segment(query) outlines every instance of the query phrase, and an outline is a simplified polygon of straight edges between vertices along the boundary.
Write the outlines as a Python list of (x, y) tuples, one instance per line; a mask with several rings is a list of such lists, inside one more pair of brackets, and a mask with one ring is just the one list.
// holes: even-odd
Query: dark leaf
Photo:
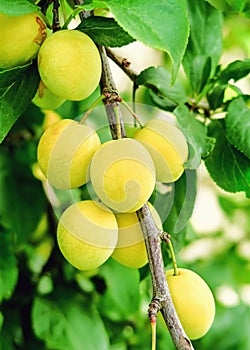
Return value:
[(120, 47), (128, 44), (136, 40), (130, 36), (113, 18), (110, 18), (94, 16), (95, 17), (90, 17), (81, 22), (79, 26), (76, 29), (81, 31), (85, 33), (89, 36), (98, 44), (103, 45), (107, 47)]
[(243, 78), (249, 74), (250, 72), (250, 59), (247, 59), (243, 60), (237, 60), (233, 62), (232, 62), (224, 69), (219, 73), (218, 78), (220, 82), (226, 84), (229, 80), (233, 79), (235, 82)]
[(202, 123), (195, 118), (195, 114), (189, 111), (187, 107), (183, 105), (179, 105), (174, 111), (175, 116), (176, 115), (179, 126), (185, 135), (189, 144), (189, 159), (185, 164), (186, 168), (194, 169), (198, 168), (201, 162), (202, 157), (206, 155), (210, 151), (211, 145), (212, 140), (207, 137), (207, 127)]
[(220, 187), (226, 191), (236, 193), (234, 192), (244, 191), (247, 197), (250, 197), (250, 160), (235, 148), (228, 140), (225, 128), (225, 120), (218, 120), (212, 122), (209, 126), (208, 131), (210, 136), (216, 139), (215, 147), (205, 161), (206, 166), (212, 178), (216, 183)]
[(35, 179), (27, 165), (20, 162), (13, 153), (7, 152), (6, 149), (2, 149), (0, 156), (0, 191), (1, 195), (0, 200), (0, 215), (2, 218), (4, 223), (14, 231), (16, 235), (17, 243), (23, 242), (33, 231), (36, 227), (45, 209), (45, 196), (40, 181)]
[(227, 87), (227, 85), (221, 84), (213, 86), (207, 93), (207, 98), (209, 105), (212, 110), (216, 110), (216, 109), (221, 107), (222, 105), (223, 104), (225, 91)]
[(40, 78), (37, 69), (36, 64), (32, 64), (21, 67), (19, 67), (9, 70), (0, 71), (0, 143), (1, 143), (19, 117), (26, 109), (29, 105), (36, 92), (37, 88)]
[(179, 80), (176, 80), (172, 85), (171, 80), (171, 75), (164, 67), (160, 66), (158, 67), (150, 67), (142, 71), (138, 76), (136, 82), (139, 85), (144, 85), (150, 89), (150, 95), (155, 104), (160, 107), (166, 110), (173, 110), (177, 105), (181, 103), (185, 103), (187, 99), (184, 88)]
[(239, 150), (247, 157), (250, 159), (250, 110), (243, 98), (240, 97), (233, 100), (229, 105), (227, 114), (225, 120), (226, 129), (227, 137), (230, 143)]
[(16, 285), (18, 277), (18, 269), (17, 262), (14, 251), (14, 238), (10, 231), (0, 226), (0, 238), (1, 242), (0, 247), (0, 303), (4, 299), (9, 299), (11, 296)]

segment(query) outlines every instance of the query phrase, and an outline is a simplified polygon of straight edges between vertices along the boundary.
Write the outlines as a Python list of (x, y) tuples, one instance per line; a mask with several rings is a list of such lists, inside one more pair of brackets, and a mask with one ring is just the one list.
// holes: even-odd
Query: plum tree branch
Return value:
[[(172, 301), (165, 274), (161, 248), (161, 242), (160, 237), (161, 231), (159, 231), (155, 224), (147, 203), (142, 208), (137, 211), (137, 215), (145, 238), (145, 242), (147, 251), (151, 275), (153, 290), (153, 296), (149, 308), (148, 313), (151, 320), (156, 317), (160, 310), (162, 314), (171, 336), (174, 344), (177, 350), (192, 350), (193, 346), (184, 331), (176, 312)], [(121, 113), (119, 106), (119, 97), (110, 68), (107, 55), (107, 51), (110, 52), (109, 49), (105, 49), (103, 46), (99, 46), (99, 50), (102, 62), (102, 75), (100, 84), (102, 94), (106, 96), (103, 101), (106, 109), (107, 116), (110, 126), (113, 139), (117, 139), (118, 137), (117, 119), (115, 109), (117, 109), (119, 114), (119, 122), (121, 127), (122, 137), (126, 137), (126, 133), (123, 125)]]
[[(138, 89), (137, 80), (138, 75), (131, 67), (131, 62), (130, 62), (125, 58), (121, 57), (115, 53), (112, 49), (108, 48), (106, 48), (107, 54), (110, 59), (121, 68), (124, 72), (131, 80), (134, 84), (133, 88), (134, 92)], [(190, 101), (186, 102), (186, 106), (191, 110), (195, 110), (193, 111), (199, 112), (199, 110), (202, 110), (204, 115), (206, 118), (210, 118), (210, 109), (208, 104), (203, 102), (203, 101), (196, 102), (195, 100), (191, 99)], [(146, 86), (150, 89), (155, 90), (154, 86)]]
[(106, 50), (108, 57), (112, 59), (112, 61), (116, 63), (126, 74), (134, 83), (136, 86), (137, 88), (136, 81), (137, 77), (137, 73), (133, 70), (132, 70), (130, 66), (132, 64), (125, 58), (123, 58), (114, 53), (114, 51), (109, 48), (106, 48)]
[(102, 93), (105, 97), (103, 100), (108, 118), (109, 123), (112, 136), (113, 140), (118, 138), (117, 113), (118, 112), (120, 128), (121, 130), (121, 137), (126, 137), (126, 132), (123, 123), (119, 106), (119, 101), (118, 103), (119, 98), (117, 90), (113, 78), (107, 58), (106, 49), (102, 46), (98, 46), (101, 58), (102, 64), (102, 75), (100, 85)]
[(54, 0), (53, 3), (53, 19), (52, 28), (53, 32), (55, 32), (59, 30), (60, 28), (59, 11), (59, 9), (60, 5), (58, 0)]

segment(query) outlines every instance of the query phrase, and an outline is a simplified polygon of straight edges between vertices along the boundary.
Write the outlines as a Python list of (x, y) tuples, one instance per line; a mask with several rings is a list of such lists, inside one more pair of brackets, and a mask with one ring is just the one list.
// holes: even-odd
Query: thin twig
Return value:
[(44, 14), (46, 14), (46, 12), (49, 6), (52, 2), (54, 0), (42, 0), (38, 2), (37, 6), (41, 8), (41, 12)]
[(136, 122), (138, 123), (141, 128), (143, 128), (143, 124), (142, 122), (138, 116), (130, 106), (122, 99), (121, 101), (123, 104), (133, 117)]
[(106, 50), (108, 57), (112, 59), (126, 74), (132, 81), (136, 84), (137, 75), (135, 71), (132, 70), (130, 66), (132, 64), (125, 58), (123, 58), (114, 53), (114, 51), (109, 48), (106, 48)]
[(55, 32), (59, 30), (60, 30), (60, 26), (59, 13), (59, 9), (60, 5), (58, 0), (53, 0), (53, 19), (52, 28), (53, 32)]

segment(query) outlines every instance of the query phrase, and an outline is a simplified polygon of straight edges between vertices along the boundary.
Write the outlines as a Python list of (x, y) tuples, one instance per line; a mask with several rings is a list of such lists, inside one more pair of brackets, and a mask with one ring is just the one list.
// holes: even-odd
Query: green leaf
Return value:
[(9, 231), (5, 229), (0, 227), (0, 238), (1, 242), (0, 249), (0, 303), (4, 299), (9, 299), (11, 296), (16, 285), (18, 277), (18, 272), (17, 261), (14, 254), (13, 243), (13, 235)]
[(232, 6), (232, 10), (235, 11), (240, 12), (244, 11), (244, 9), (248, 2), (248, 6), (249, 4), (249, 0), (227, 0), (227, 3)]
[[(171, 235), (172, 241), (176, 253), (180, 251), (185, 244), (186, 237), (192, 229), (189, 221), (192, 215), (196, 199), (197, 191), (197, 175), (196, 170), (192, 170), (186, 169), (182, 176), (175, 182), (170, 184), (157, 184), (155, 196), (150, 201), (154, 206), (160, 215), (163, 225), (163, 229)], [(170, 258), (167, 250), (163, 249), (164, 266), (167, 266), (170, 262)], [(148, 275), (148, 267), (146, 266), (140, 270), (141, 274), (141, 278), (144, 278), (147, 273)]]
[[(86, 2), (85, 0), (83, 5), (75, 5), (79, 8), (83, 8), (82, 9), (87, 11), (91, 11), (96, 8), (101, 9), (106, 9), (107, 7), (106, 3), (103, 1), (92, 1), (87, 0)], [(73, 2), (73, 0), (68, 0), (71, 2)]]
[(217, 185), (226, 191), (236, 193), (234, 192), (244, 191), (247, 197), (250, 197), (250, 162), (248, 158), (244, 156), (244, 154), (238, 151), (234, 146), (230, 144), (226, 134), (225, 125), (225, 120), (218, 120), (211, 123), (208, 128), (209, 136), (214, 137), (216, 140), (215, 146), (213, 150), (205, 160), (206, 166), (210, 175)]
[(128, 44), (135, 41), (127, 32), (122, 29), (119, 25), (113, 18), (109, 18), (94, 16), (95, 17), (90, 17), (81, 22), (79, 26), (75, 29), (82, 31), (92, 38), (92, 40), (101, 45), (108, 47), (120, 47)]
[(44, 298), (36, 297), (33, 304), (32, 313), (32, 321), (34, 332), (39, 339), (43, 340), (47, 348), (55, 350), (78, 350), (84, 348), (90, 350), (102, 349), (103, 350), (108, 350), (109, 346), (104, 325), (94, 304), (90, 304), (88, 300), (83, 299), (77, 292), (69, 288), (55, 290), (55, 293)]
[(246, 156), (250, 159), (250, 110), (242, 97), (240, 97), (235, 99), (230, 103), (227, 114), (225, 120), (226, 129), (227, 137), (230, 143), (239, 150)]
[(212, 110), (216, 110), (216, 109), (221, 107), (223, 103), (224, 99), (225, 91), (227, 87), (227, 85), (221, 84), (216, 84), (208, 91), (206, 96), (210, 107)]
[(171, 184), (171, 189), (168, 191), (160, 193), (159, 190), (155, 197), (155, 199), (153, 204), (159, 213), (163, 224), (164, 229), (172, 235), (178, 234), (184, 229), (188, 222), (192, 214), (196, 198), (197, 190), (197, 175), (195, 170), (191, 170), (187, 169), (179, 179), (175, 183)]
[(33, 12), (36, 12), (40, 9), (35, 5), (30, 2), (31, 1), (25, 0), (11, 0), (13, 1), (5, 0), (1, 0), (0, 5), (0, 13), (2, 13), (8, 15), (16, 16), (25, 14)]
[(208, 2), (213, 6), (218, 9), (222, 11), (229, 11), (230, 7), (227, 3), (227, 1), (225, 0), (205, 0)]
[(100, 274), (104, 279), (107, 287), (105, 292), (100, 301), (100, 309), (103, 314), (108, 317), (112, 320), (116, 321), (123, 320), (127, 318), (138, 310), (139, 304), (139, 297), (140, 293), (139, 288), (139, 274), (138, 269), (134, 269), (126, 267), (120, 264), (112, 259), (100, 267)]
[[(191, 30), (188, 44), (183, 61), (184, 69), (195, 92), (200, 92), (202, 87), (204, 86), (210, 75), (210, 78), (214, 73), (220, 57), (222, 49), (222, 13), (211, 6), (208, 2), (197, 0), (187, 0), (188, 8), (188, 12)], [(198, 82), (197, 86), (194, 85)], [(194, 78), (194, 82), (192, 82)]]
[(0, 71), (0, 143), (1, 143), (19, 117), (26, 109), (29, 105), (36, 92), (37, 88), (40, 78), (35, 64), (32, 64), (21, 67), (19, 67), (9, 70)]
[(139, 85), (143, 85), (151, 90), (150, 95), (155, 104), (161, 108), (168, 110), (173, 110), (177, 105), (181, 103), (185, 103), (187, 99), (184, 88), (180, 81), (176, 80), (172, 85), (171, 80), (171, 75), (164, 67), (160, 66), (158, 67), (150, 67), (142, 71), (138, 76), (136, 82)]
[(24, 242), (35, 229), (45, 209), (46, 202), (44, 193), (40, 181), (36, 180), (26, 164), (22, 164), (18, 158), (19, 154), (17, 152), (17, 156), (3, 148), (0, 153), (0, 215), (5, 225), (13, 230), (16, 235), (17, 243)]
[(247, 76), (250, 72), (250, 59), (247, 59), (243, 60), (237, 60), (231, 63), (219, 73), (218, 80), (219, 78), (220, 82), (226, 84), (229, 80), (233, 79), (235, 82)]
[(190, 65), (190, 70), (189, 74), (191, 86), (193, 90), (197, 93), (203, 92), (202, 91), (206, 85), (209, 79), (211, 71), (211, 58), (212, 57), (208, 56), (199, 55), (195, 57), (194, 58)]
[(186, 168), (194, 169), (198, 168), (201, 162), (201, 158), (206, 155), (210, 151), (211, 145), (211, 140), (207, 136), (207, 127), (202, 123), (196, 119), (195, 120), (195, 115), (190, 112), (186, 106), (180, 104), (174, 111), (174, 113), (177, 118), (178, 123), (180, 128), (185, 135), (189, 144), (189, 158), (185, 165)]
[[(232, 307), (223, 308), (217, 304), (216, 311), (216, 315), (214, 323), (209, 332), (210, 336), (201, 339), (201, 348), (205, 349), (235, 350), (234, 349), (246, 350), (250, 349), (250, 340), (248, 334), (248, 330), (250, 327), (250, 321), (249, 306), (239, 302), (239, 305)], [(222, 277), (224, 272), (222, 271)], [(234, 325), (232, 328), (232, 324)]]
[(150, 47), (162, 50), (168, 53), (172, 62), (172, 70), (173, 80), (175, 79), (185, 51), (187, 43), (189, 31), (189, 27), (186, 12), (186, 4), (184, 0), (177, 0), (173, 1), (165, 0), (136, 0), (125, 0), (121, 2), (120, 0), (106, 0), (107, 5), (113, 13), (116, 20), (132, 37)]

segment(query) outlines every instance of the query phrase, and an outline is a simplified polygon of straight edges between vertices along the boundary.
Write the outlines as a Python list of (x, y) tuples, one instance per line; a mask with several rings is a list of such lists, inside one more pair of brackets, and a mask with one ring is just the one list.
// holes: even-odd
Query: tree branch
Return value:
[[(141, 209), (136, 212), (144, 235), (151, 275), (153, 290), (153, 297), (148, 310), (150, 320), (157, 316), (159, 310), (162, 314), (171, 336), (174, 344), (177, 350), (192, 350), (193, 348), (191, 343), (184, 331), (176, 312), (172, 301), (165, 274), (161, 248), (160, 233), (154, 222), (152, 215), (147, 204), (145, 204)], [(126, 137), (126, 134), (123, 125), (121, 113), (119, 106), (119, 97), (112, 75), (107, 57), (107, 51), (110, 55), (110, 50), (106, 49), (102, 46), (99, 46), (99, 51), (101, 56), (102, 64), (101, 91), (106, 97), (103, 101), (105, 105), (107, 116), (110, 126), (113, 139), (118, 139), (117, 120), (115, 109), (119, 111), (119, 122), (121, 126), (122, 133), (122, 137)], [(135, 77), (132, 73), (131, 77)]]
[(107, 57), (106, 50), (103, 46), (99, 46), (99, 50), (101, 58), (102, 64), (102, 75), (100, 85), (102, 93), (105, 97), (103, 101), (106, 111), (109, 123), (112, 136), (113, 140), (118, 138), (117, 117), (116, 111), (118, 113), (119, 123), (121, 127), (121, 137), (126, 137), (126, 132), (123, 123), (120, 109), (118, 100), (119, 100), (117, 89), (114, 82)]
[(112, 61), (116, 63), (126, 74), (134, 83), (136, 85), (137, 73), (130, 68), (131, 63), (125, 58), (123, 58), (115, 54), (110, 48), (106, 48), (106, 50), (108, 57), (112, 59)]
[(162, 256), (160, 234), (162, 233), (156, 226), (148, 206), (146, 203), (142, 208), (137, 211), (137, 215), (144, 235), (146, 247), (147, 250), (153, 289), (153, 295), (148, 311), (150, 319), (156, 317), (159, 311), (161, 312), (169, 331), (175, 346), (177, 350), (192, 350), (193, 347), (184, 330), (181, 324), (173, 304), (166, 278), (165, 273), (163, 260)]
[(52, 28), (53, 32), (55, 32), (59, 30), (60, 28), (59, 11), (59, 9), (60, 5), (58, 0), (54, 0), (53, 3), (53, 19)]

